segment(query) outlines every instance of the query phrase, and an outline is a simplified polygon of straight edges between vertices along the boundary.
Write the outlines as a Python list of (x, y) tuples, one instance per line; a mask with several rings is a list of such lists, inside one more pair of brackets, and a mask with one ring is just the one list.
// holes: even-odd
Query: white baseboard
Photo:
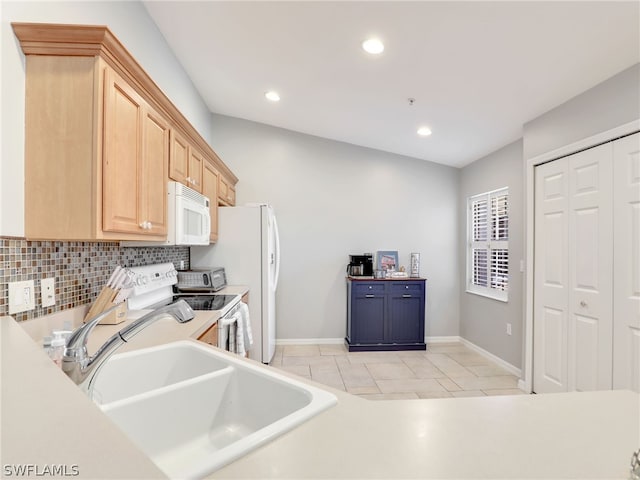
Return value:
[(526, 387), (526, 383), (523, 379), (519, 379), (517, 385), (518, 388), (523, 391), (527, 393), (532, 393), (532, 391), (528, 390)]
[(346, 340), (343, 338), (307, 338), (303, 339), (276, 339), (276, 345), (280, 345), (284, 346), (289, 345), (307, 345), (322, 344), (326, 345), (343, 344)]
[[(460, 342), (472, 350), (490, 360), (514, 375), (520, 378), (522, 373), (520, 368), (516, 367), (502, 359), (467, 340), (461, 337)], [(518, 388), (522, 389), (518, 384)]]
[(430, 343), (438, 344), (441, 343), (456, 343), (461, 341), (461, 338), (458, 336), (432, 336), (430, 337), (425, 337), (425, 343), (429, 344)]

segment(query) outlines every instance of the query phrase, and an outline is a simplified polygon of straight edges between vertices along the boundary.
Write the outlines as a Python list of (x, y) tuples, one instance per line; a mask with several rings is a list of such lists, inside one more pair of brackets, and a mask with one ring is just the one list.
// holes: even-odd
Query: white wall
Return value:
[[(526, 189), (525, 194), (528, 214), (525, 229), (525, 242), (528, 265), (533, 265), (533, 256), (534, 176), (534, 158), (622, 126), (640, 119), (640, 64), (636, 64), (534, 119), (524, 125), (523, 147), (523, 157), (525, 164)], [(533, 285), (534, 279), (533, 272), (528, 272), (525, 288), (525, 328), (526, 336), (524, 340), (524, 381), (528, 388), (532, 388), (533, 368), (533, 302), (534, 294)], [(590, 145), (584, 144), (582, 148)]]
[(166, 43), (164, 39), (140, 2), (1, 2), (0, 3), (0, 64), (2, 75), (0, 86), (1, 121), (0, 126), (0, 236), (24, 236), (24, 120), (25, 86), (24, 56), (11, 27), (11, 22), (28, 22), (106, 25), (111, 30), (158, 85), (206, 140), (210, 142), (210, 113), (188, 77)]
[(457, 169), (410, 158), (302, 134), (239, 119), (213, 114), (213, 147), (239, 178), (237, 203), (268, 202), (275, 207), (281, 235), (282, 254), (281, 273), (277, 297), (278, 321), (278, 338), (342, 338), (346, 332), (346, 299), (345, 272), (349, 254), (398, 249), (400, 263), (408, 267), (410, 252), (421, 252), (421, 275), (427, 277), (427, 336), (458, 335), (458, 173)]
[[(519, 140), (463, 168), (460, 177), (459, 233), (462, 239), (467, 235), (467, 218), (466, 203), (469, 196), (505, 187), (509, 187), (509, 285), (508, 302), (503, 302), (465, 292), (466, 272), (465, 266), (466, 250), (466, 243), (461, 241), (459, 253), (461, 261), (460, 275), (461, 281), (460, 310), (460, 335), (467, 340), (499, 357), (516, 367), (521, 368), (524, 325), (523, 318), (523, 275), (520, 271), (520, 260), (524, 258), (524, 198), (522, 140)], [(512, 335), (506, 335), (506, 323), (511, 323)]]
[(536, 118), (524, 124), (524, 159), (526, 160), (638, 119), (640, 115), (640, 63), (638, 63)]

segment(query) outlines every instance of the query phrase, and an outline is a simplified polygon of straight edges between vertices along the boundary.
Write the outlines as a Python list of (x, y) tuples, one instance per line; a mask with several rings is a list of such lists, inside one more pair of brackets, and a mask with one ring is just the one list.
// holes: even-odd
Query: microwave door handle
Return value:
[(205, 209), (207, 210), (203, 216), (204, 216), (205, 222), (205, 228), (203, 234), (204, 237), (205, 235), (208, 239), (210, 236), (211, 228), (211, 224), (210, 209)]

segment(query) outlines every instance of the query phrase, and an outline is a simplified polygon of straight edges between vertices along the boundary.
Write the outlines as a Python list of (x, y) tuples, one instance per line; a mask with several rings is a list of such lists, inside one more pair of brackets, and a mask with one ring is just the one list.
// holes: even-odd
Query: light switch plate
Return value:
[(43, 278), (41, 281), (41, 304), (43, 307), (52, 306), (56, 304), (55, 295), (55, 277), (50, 277), (48, 278)]
[(29, 281), (11, 282), (8, 284), (9, 288), (9, 314), (18, 313), (35, 309), (35, 297), (34, 280), (27, 280)]

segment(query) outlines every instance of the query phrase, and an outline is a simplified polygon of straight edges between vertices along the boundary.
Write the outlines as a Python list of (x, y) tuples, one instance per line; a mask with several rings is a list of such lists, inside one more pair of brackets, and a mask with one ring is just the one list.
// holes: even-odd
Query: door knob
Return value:
[(581, 301), (580, 304), (580, 306), (584, 308), (588, 306), (586, 302), (585, 301)]

